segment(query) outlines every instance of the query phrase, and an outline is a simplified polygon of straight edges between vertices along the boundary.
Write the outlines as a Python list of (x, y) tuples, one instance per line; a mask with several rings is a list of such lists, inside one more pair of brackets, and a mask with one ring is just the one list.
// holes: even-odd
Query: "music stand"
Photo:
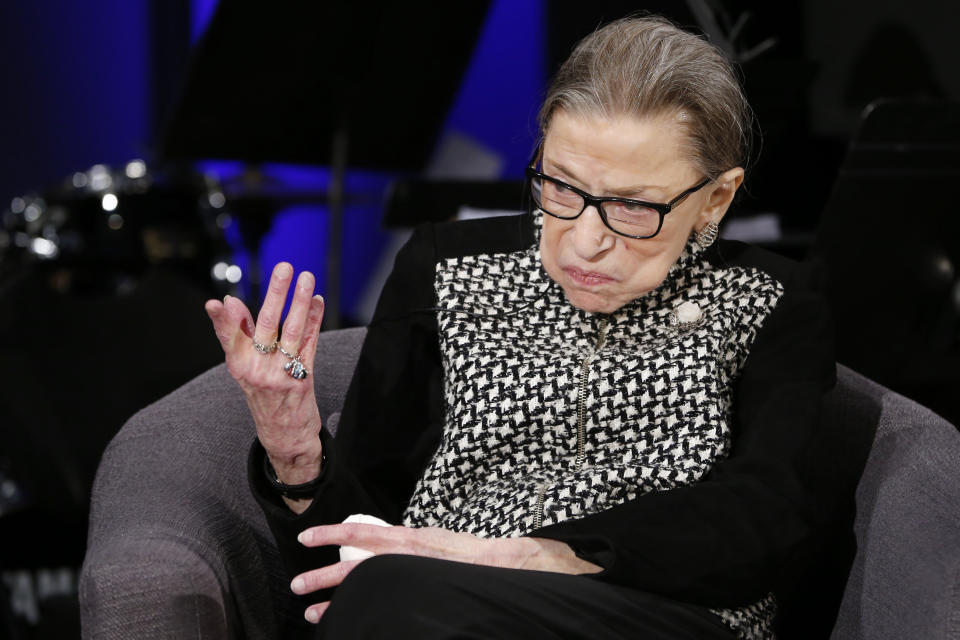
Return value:
[[(444, 4), (444, 14), (411, 3), (358, 3), (345, 0), (322, 2), (260, 4), (222, 0), (193, 58), (185, 91), (163, 138), (162, 155), (166, 160), (233, 159), (253, 164), (280, 162), (332, 166), (331, 179), (327, 192), (330, 218), (326, 326), (334, 329), (339, 321), (340, 239), (346, 166), (418, 172), (426, 163), (466, 65), (490, 2)], [(265, 225), (241, 220), (241, 226), (262, 234)], [(258, 246), (260, 237), (245, 239), (246, 246)]]

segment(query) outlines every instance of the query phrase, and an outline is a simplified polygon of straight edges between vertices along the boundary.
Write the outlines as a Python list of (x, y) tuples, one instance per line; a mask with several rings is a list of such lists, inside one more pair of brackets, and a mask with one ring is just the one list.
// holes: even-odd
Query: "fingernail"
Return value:
[(305, 617), (308, 622), (315, 624), (319, 621), (319, 616), (317, 612), (312, 609), (308, 609), (305, 613)]
[(291, 589), (293, 592), (298, 594), (305, 590), (306, 586), (305, 582), (302, 578), (298, 577), (292, 581), (291, 585)]
[(313, 532), (310, 530), (305, 530), (298, 535), (298, 540), (300, 543), (305, 545), (311, 543), (313, 540)]
[(278, 277), (284, 279), (292, 275), (292, 267), (288, 264), (284, 263), (284, 264), (279, 265), (276, 271)]
[(323, 296), (318, 294), (314, 296), (314, 299), (319, 301), (319, 302), (323, 303), (325, 302)]
[(227, 300), (231, 297), (228, 293), (227, 295), (225, 295), (223, 299), (223, 303), (226, 304)]

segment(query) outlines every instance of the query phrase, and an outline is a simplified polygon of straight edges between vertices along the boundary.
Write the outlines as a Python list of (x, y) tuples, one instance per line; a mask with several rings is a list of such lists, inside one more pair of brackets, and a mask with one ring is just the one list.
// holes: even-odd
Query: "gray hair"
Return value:
[(551, 85), (538, 115), (541, 134), (546, 135), (551, 117), (559, 110), (578, 115), (603, 117), (632, 116), (640, 118), (675, 114), (686, 130), (690, 159), (702, 173), (713, 180), (723, 172), (737, 166), (745, 167), (749, 159), (752, 136), (753, 114), (741, 89), (737, 72), (723, 52), (702, 38), (682, 30), (667, 20), (656, 16), (623, 18), (604, 26), (582, 40), (560, 68)]

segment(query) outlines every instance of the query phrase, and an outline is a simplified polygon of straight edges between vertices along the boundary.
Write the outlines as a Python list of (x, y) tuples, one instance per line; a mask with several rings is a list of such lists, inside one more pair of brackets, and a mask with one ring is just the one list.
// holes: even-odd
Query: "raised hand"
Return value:
[(257, 429), (258, 437), (265, 449), (280, 481), (286, 484), (300, 484), (312, 480), (319, 474), (322, 455), (319, 433), (321, 424), (311, 371), (324, 308), (323, 297), (314, 295), (315, 279), (310, 272), (302, 272), (298, 278), (290, 309), (283, 327), (283, 334), (278, 339), (279, 324), (283, 307), (294, 273), (291, 264), (282, 262), (274, 268), (263, 304), (255, 324), (248, 309), (239, 299), (227, 295), (223, 301), (208, 300), (205, 307), (225, 354), (228, 371), (243, 390)]

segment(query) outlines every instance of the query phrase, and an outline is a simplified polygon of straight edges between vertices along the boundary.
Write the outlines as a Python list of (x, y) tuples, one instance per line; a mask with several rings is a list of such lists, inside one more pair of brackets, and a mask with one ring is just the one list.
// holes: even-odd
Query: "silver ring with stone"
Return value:
[(283, 367), (290, 377), (298, 380), (302, 380), (306, 378), (309, 372), (300, 360), (299, 357), (293, 357)]
[(309, 370), (305, 367), (300, 359), (300, 354), (293, 355), (287, 351), (278, 343), (277, 348), (281, 354), (288, 358), (288, 362), (284, 365), (284, 369), (293, 379), (301, 380), (305, 379), (309, 373)]
[(278, 341), (276, 339), (271, 345), (266, 345), (258, 343), (254, 338), (252, 342), (254, 348), (260, 353), (268, 355), (276, 351), (279, 345)]

